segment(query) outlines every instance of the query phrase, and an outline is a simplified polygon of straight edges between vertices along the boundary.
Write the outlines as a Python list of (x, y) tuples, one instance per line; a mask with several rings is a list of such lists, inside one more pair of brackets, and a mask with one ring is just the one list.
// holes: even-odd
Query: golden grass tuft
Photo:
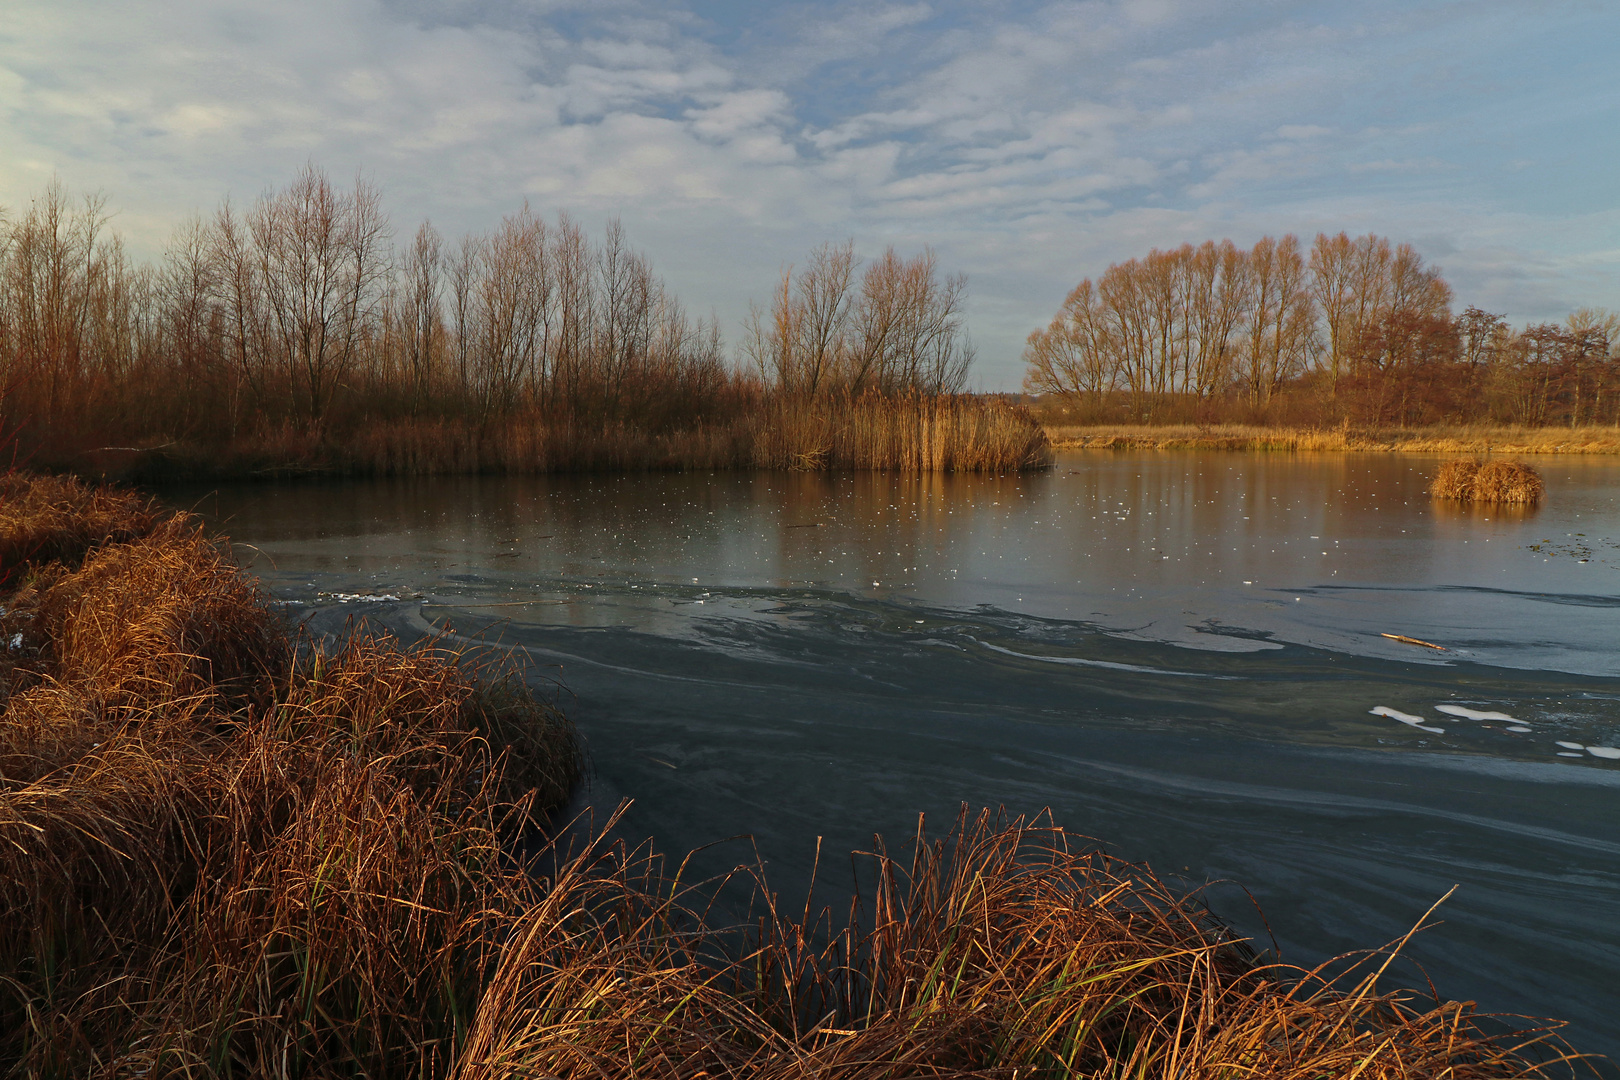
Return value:
[(102, 544), (127, 541), (149, 533), (161, 518), (148, 498), (104, 486), (89, 485), (71, 478), (0, 472), (0, 589), (12, 584), (20, 568), (58, 561), (75, 566), (89, 550)]
[(987, 812), (961, 818), (943, 843), (919, 834), (897, 859), (876, 842), (871, 886), (845, 923), (779, 908), (763, 879), (756, 882), (764, 903), (748, 931), (713, 931), (701, 915), (709, 893), (663, 877), (647, 850), (590, 852), (563, 865), (548, 894), (522, 915), (480, 1005), (454, 1075), (460, 1080), (530, 1077), (1034, 1077), (1345, 1076), (1477, 1078), (1551, 1076), (1574, 1060), (1546, 1026), (1505, 1033), (1464, 1003), (1437, 1004), (1379, 986), (1392, 952), (1353, 959), (1338, 974), (1263, 964), (1194, 900), (1167, 887), (1144, 868), (1099, 854), (1048, 821), (1009, 821)]
[(1457, 459), (1444, 464), (1430, 487), (1430, 494), (1436, 498), (1484, 503), (1529, 506), (1539, 504), (1544, 494), (1543, 482), (1534, 468), (1522, 462), (1499, 460)]
[[(480, 680), (429, 646), (409, 651), (359, 632), (338, 650), (294, 649), (227, 554), (183, 515), (130, 542), (102, 542), (76, 570), (30, 567), (23, 587), (3, 597), (7, 629), (24, 635), (0, 723), (0, 1070), (23, 1073), (272, 1074), (442, 1073), (499, 951), (490, 920), (528, 880), (503, 846), (566, 796), (579, 772), (579, 748), (567, 722), (508, 682)], [(511, 754), (491, 740), (517, 737)]]

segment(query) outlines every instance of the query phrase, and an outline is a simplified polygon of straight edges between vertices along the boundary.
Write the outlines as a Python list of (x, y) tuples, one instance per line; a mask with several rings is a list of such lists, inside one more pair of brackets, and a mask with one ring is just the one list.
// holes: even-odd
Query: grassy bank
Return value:
[(1297, 428), (1238, 425), (1048, 425), (1045, 430), (1055, 449), (1190, 449), (1458, 453), (1479, 454), (1620, 454), (1620, 427), (1591, 425), (1576, 427), (1440, 426), (1413, 428), (1377, 427)]
[(519, 413), (482, 424), (458, 417), (358, 421), (316, 432), (288, 427), (254, 431), (218, 443), (156, 437), (141, 447), (102, 447), (82, 438), (42, 443), (31, 455), (36, 462), (86, 475), (143, 480), (174, 479), (217, 480), (299, 475), (396, 476), (625, 470), (766, 469), (1013, 472), (1046, 466), (1051, 460), (1051, 446), (1044, 430), (1022, 408), (975, 396), (760, 398), (755, 407), (730, 420), (657, 431), (632, 424), (562, 420), (539, 413)]
[(845, 917), (777, 900), (755, 868), (736, 871), (760, 900), (741, 927), (716, 927), (706, 917), (715, 883), (687, 883), (651, 851), (595, 839), (576, 852), (517, 856), (576, 776), (577, 751), (568, 725), (512, 684), (477, 680), (444, 655), (358, 634), (336, 649), (294, 648), (224, 549), (187, 516), (162, 516), (140, 499), (61, 480), (4, 476), (0, 491), (0, 1070), (17, 1075), (600, 1077), (1419, 1077), (1476, 1078), (1566, 1075), (1574, 1064), (1546, 1029), (1504, 1027), (1471, 1007), (1381, 988), (1385, 955), (1311, 972), (1265, 964), (1191, 898), (1047, 823), (964, 816), (943, 840), (918, 834), (892, 856), (877, 842), (860, 877), (869, 883)]

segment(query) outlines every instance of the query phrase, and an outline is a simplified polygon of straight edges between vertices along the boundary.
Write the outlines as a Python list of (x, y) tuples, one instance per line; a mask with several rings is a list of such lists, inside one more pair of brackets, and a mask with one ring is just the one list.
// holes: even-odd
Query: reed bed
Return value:
[(911, 472), (1012, 472), (1045, 467), (1052, 462), (1051, 445), (1043, 430), (1023, 409), (995, 400), (960, 394), (956, 396), (792, 398), (776, 402), (752, 433), (752, 465), (765, 468), (811, 470), (893, 470)]
[[(152, 514), (144, 535), (102, 541), (68, 562), (30, 563), (1, 598), (0, 623), (23, 642), (9, 651), (0, 728), (0, 1071), (13, 1075), (563, 1077), (1283, 1077), (1554, 1077), (1582, 1066), (1548, 1024), (1501, 1024), (1470, 1006), (1383, 988), (1387, 954), (1308, 971), (1265, 963), (1192, 898), (1051, 824), (965, 814), (943, 840), (918, 832), (895, 857), (876, 839), (847, 915), (780, 902), (757, 867), (743, 866), (722, 882), (690, 883), (651, 850), (595, 837), (571, 852), (543, 845), (542, 811), (562, 801), (579, 772), (579, 748), (569, 725), (515, 682), (476, 676), (432, 644), (409, 651), (359, 628), (337, 647), (291, 644), (226, 551), (183, 515), (166, 517)], [(5, 491), (61, 505), (100, 506), (71, 481), (34, 491), (13, 477)], [(753, 914), (730, 926), (712, 914), (721, 889), (755, 895)], [(65, 537), (98, 532), (62, 518)], [(33, 550), (68, 549), (50, 537)]]
[(1590, 425), (1577, 427), (1441, 426), (1415, 428), (1342, 426), (1322, 428), (1270, 427), (1232, 424), (1208, 425), (1055, 425), (1045, 429), (1057, 449), (1215, 449), (1230, 450), (1541, 454), (1545, 453), (1620, 454), (1620, 427)]
[(1436, 498), (1483, 503), (1533, 506), (1540, 502), (1544, 493), (1543, 482), (1534, 468), (1522, 462), (1499, 460), (1484, 461), (1474, 458), (1450, 460), (1443, 466), (1430, 487), (1430, 493)]
[(593, 471), (755, 469), (1013, 472), (1044, 467), (1052, 461), (1051, 445), (1043, 429), (1020, 407), (971, 395), (943, 396), (829, 395), (814, 397), (765, 399), (733, 418), (660, 432), (621, 422), (584, 422), (521, 412), (480, 424), (458, 419), (425, 418), (369, 423), (335, 435), (285, 428), (244, 436), (225, 448), (173, 445), (103, 463), (109, 470), (136, 477), (395, 476)]
[(56, 563), (76, 566), (89, 550), (104, 543), (128, 541), (147, 534), (159, 519), (149, 500), (135, 494), (101, 486), (86, 485), (71, 479), (0, 472), (0, 589), (10, 584), (23, 567)]

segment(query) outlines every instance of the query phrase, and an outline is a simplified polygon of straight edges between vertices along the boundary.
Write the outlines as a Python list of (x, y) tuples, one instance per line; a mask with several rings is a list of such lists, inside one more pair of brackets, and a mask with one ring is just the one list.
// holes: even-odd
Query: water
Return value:
[[(706, 852), (711, 870), (760, 853), (784, 895), (802, 895), (819, 835), (833, 852), (911, 835), (920, 811), (941, 831), (962, 802), (1028, 814), (1050, 806), (1058, 823), (1207, 893), (1218, 912), (1298, 964), (1398, 939), (1453, 884), (1461, 886), (1407, 951), (1442, 993), (1495, 1009), (1567, 1018), (1582, 1049), (1620, 1051), (1620, 712), (1620, 461), (1541, 458), (1549, 499), (1534, 513), (1438, 506), (1423, 491), (1439, 460), (1417, 456), (1093, 452), (1066, 456), (1045, 474), (999, 477), (670, 474), (244, 486), (172, 497), (221, 521), (288, 612), (329, 633), (362, 614), (410, 640), (449, 628), (523, 659), (534, 685), (557, 695), (589, 739), (595, 774), (582, 800), (600, 808), (635, 798), (623, 830), (677, 853), (739, 833), (753, 836)], [(1442, 652), (1387, 639), (1386, 632), (1446, 646)]]

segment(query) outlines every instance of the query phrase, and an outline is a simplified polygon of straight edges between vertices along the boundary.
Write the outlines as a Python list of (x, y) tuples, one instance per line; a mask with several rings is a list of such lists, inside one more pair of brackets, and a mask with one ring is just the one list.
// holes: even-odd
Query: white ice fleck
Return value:
[(1437, 734), (1444, 733), (1444, 729), (1425, 725), (1423, 722), (1424, 718), (1410, 714), (1385, 706), (1377, 706), (1369, 711), (1371, 715), (1375, 715), (1387, 717), (1417, 729)]
[(1461, 718), (1480, 721), (1499, 721), (1524, 724), (1524, 722), (1515, 717), (1498, 711), (1482, 711), (1451, 704), (1441, 704), (1436, 706), (1437, 711)]
[(1584, 744), (1570, 741), (1557, 740), (1556, 745), (1563, 748), (1575, 751), (1580, 751), (1585, 749)]
[(9, 648), (14, 651), (22, 649), (23, 641), (23, 635), (20, 631), (12, 635), (9, 644)]
[(1601, 746), (1587, 746), (1586, 751), (1595, 757), (1611, 760), (1620, 760), (1620, 748)]
[(1564, 751), (1559, 751), (1557, 756), (1568, 758), (1578, 758), (1582, 757), (1582, 754), (1574, 752)]
[(1504, 730), (1515, 733), (1530, 733), (1532, 730), (1529, 726), (1510, 726)]

